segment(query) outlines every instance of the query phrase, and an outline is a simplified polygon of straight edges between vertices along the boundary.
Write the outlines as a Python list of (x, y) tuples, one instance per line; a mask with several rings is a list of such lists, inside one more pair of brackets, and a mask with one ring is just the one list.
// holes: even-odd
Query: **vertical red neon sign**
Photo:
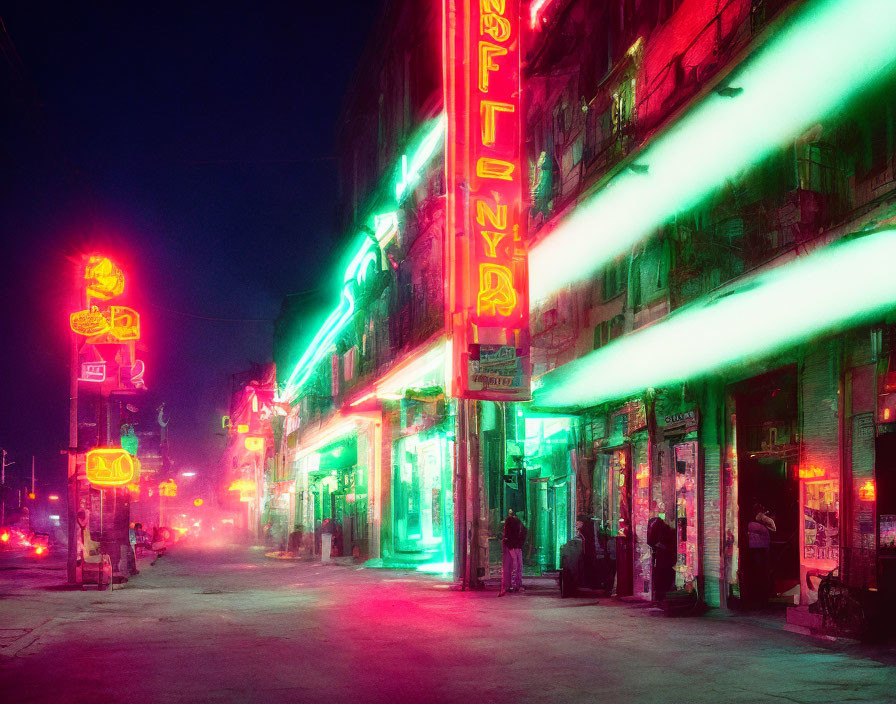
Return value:
[(524, 178), (521, 132), (522, 111), (520, 83), (520, 0), (444, 0), (444, 85), (447, 114), (446, 165), (447, 204), (446, 261), (448, 329), (452, 337), (454, 396), (492, 400), (517, 400), (529, 398), (528, 279), (525, 240), (526, 216), (523, 197)]

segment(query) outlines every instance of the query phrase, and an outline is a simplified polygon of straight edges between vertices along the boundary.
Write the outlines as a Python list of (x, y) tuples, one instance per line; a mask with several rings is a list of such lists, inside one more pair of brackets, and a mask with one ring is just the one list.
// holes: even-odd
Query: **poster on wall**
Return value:
[(839, 499), (836, 481), (821, 481), (819, 482), (805, 482), (804, 489), (803, 519), (804, 523), (803, 558), (808, 559), (828, 560), (835, 561), (839, 560), (839, 540), (840, 536), (839, 515)]
[(521, 391), (527, 386), (523, 367), (521, 350), (512, 346), (490, 345), (471, 345), (471, 352), (469, 362), (469, 389), (476, 391), (486, 391), (490, 390), (505, 391)]

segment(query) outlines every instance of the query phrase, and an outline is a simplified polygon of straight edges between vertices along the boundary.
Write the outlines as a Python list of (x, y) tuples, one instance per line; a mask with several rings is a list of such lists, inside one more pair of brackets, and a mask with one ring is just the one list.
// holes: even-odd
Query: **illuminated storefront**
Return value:
[(304, 442), (289, 450), (287, 460), (291, 475), (295, 477), (294, 494), (293, 530), (300, 530), (305, 535), (313, 535), (310, 545), (315, 555), (321, 553), (321, 529), (335, 530), (334, 549), (338, 556), (365, 558), (378, 556), (378, 496), (380, 423), (370, 419), (335, 417), (330, 423), (303, 438)]
[(445, 396), (446, 345), (442, 339), (400, 364), (375, 385), (382, 404), (391, 461), (388, 471), (390, 491), (389, 506), (383, 508), (383, 560), (385, 565), (408, 566), (437, 571), (450, 571), (454, 553), (454, 495), (452, 482), (455, 458), (455, 402)]
[(315, 529), (319, 528), (324, 520), (329, 519), (338, 526), (340, 540), (336, 544), (341, 555), (368, 556), (368, 476), (367, 467), (358, 461), (359, 436), (349, 435), (315, 452), (317, 469), (308, 474), (308, 490), (313, 500)]
[(515, 472), (514, 481), (505, 482), (505, 494), (509, 497), (508, 505), (521, 511), (520, 517), (528, 527), (528, 541), (523, 554), (525, 566), (536, 573), (560, 568), (560, 549), (575, 533), (576, 507), (576, 482), (572, 464), (574, 452), (574, 429), (578, 421), (575, 417), (527, 415), (521, 409), (517, 413), (517, 436), (523, 446), (522, 471)]
[(392, 494), (391, 498), (392, 540), (387, 556), (398, 563), (408, 563), (434, 569), (441, 565), (442, 571), (449, 570), (453, 555), (454, 514), (452, 484), (452, 459), (453, 445), (444, 426), (435, 425), (422, 431), (398, 438), (393, 444)]

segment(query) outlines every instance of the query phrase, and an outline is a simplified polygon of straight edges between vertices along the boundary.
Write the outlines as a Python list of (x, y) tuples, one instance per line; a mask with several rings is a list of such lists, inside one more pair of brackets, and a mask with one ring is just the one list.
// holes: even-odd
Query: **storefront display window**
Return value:
[(804, 482), (803, 519), (803, 559), (809, 561), (829, 561), (835, 564), (839, 562), (840, 537), (839, 514), (839, 482), (835, 480)]

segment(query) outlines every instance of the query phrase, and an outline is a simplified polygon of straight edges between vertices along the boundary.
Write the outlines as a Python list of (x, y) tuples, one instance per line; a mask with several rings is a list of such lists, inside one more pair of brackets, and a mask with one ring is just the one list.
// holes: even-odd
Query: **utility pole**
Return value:
[(35, 485), (35, 457), (33, 454), (32, 459), (31, 482), (31, 493), (36, 496)]
[[(70, 342), (70, 370), (69, 382), (70, 388), (68, 462), (67, 471), (68, 485), (67, 489), (68, 519), (68, 530), (67, 580), (69, 585), (80, 585), (81, 577), (77, 562), (77, 543), (78, 539), (77, 520), (79, 497), (77, 478), (78, 426), (78, 391), (79, 357), (77, 337), (74, 332), (69, 332)], [(80, 310), (82, 302), (81, 290), (84, 261), (80, 260), (74, 266), (74, 302), (78, 304), (73, 310)]]
[(0, 491), (2, 491), (2, 499), (0, 499), (0, 526), (5, 526), (6, 522), (6, 496), (7, 494), (5, 480), (5, 471), (6, 467), (16, 463), (12, 462), (8, 464), (6, 460), (8, 454), (6, 450), (2, 448), (2, 461), (0, 461)]

